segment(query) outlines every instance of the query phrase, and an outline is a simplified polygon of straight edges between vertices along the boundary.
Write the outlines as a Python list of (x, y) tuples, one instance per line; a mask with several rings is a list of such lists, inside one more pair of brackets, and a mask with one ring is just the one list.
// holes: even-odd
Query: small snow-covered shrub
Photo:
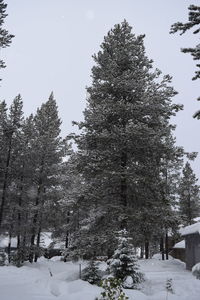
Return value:
[(200, 263), (197, 263), (197, 264), (193, 266), (192, 270), (192, 274), (198, 279), (200, 280)]
[(23, 265), (24, 261), (27, 261), (29, 257), (29, 247), (20, 247), (19, 249), (11, 251), (10, 256), (10, 263), (18, 267), (21, 267)]
[(169, 278), (168, 280), (167, 278), (166, 284), (166, 288), (167, 292), (169, 292), (173, 294), (174, 292), (173, 287), (173, 283), (171, 278)]
[(97, 298), (94, 300), (125, 300), (129, 299), (125, 294), (123, 291), (122, 286), (122, 281), (119, 279), (113, 278), (109, 277), (111, 278), (104, 279), (101, 284), (101, 287), (105, 289), (104, 290), (101, 294), (101, 296), (99, 299)]
[(6, 252), (4, 251), (0, 251), (0, 266), (3, 266), (8, 265), (8, 256)]
[(122, 282), (122, 286), (125, 288), (137, 288), (138, 284), (142, 282), (144, 278), (143, 274), (139, 271), (139, 268), (137, 263), (137, 259), (134, 253), (134, 249), (133, 246), (130, 241), (131, 240), (128, 236), (127, 230), (123, 230), (119, 232), (118, 243), (118, 247), (115, 251), (112, 258), (107, 262), (109, 266), (108, 269), (109, 273), (115, 278), (120, 279)]
[(87, 266), (83, 271), (82, 274), (82, 279), (85, 281), (87, 281), (92, 284), (99, 284), (101, 279), (100, 272), (99, 273), (98, 263), (93, 260), (90, 260)]

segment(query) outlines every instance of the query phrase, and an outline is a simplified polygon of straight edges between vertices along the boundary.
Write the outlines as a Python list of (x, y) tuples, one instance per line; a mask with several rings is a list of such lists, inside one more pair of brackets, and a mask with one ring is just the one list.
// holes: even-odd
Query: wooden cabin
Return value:
[[(61, 241), (57, 241), (52, 238), (52, 233), (50, 232), (42, 232), (41, 235), (40, 246), (44, 251), (44, 256), (47, 258), (51, 258), (55, 256), (61, 256), (63, 251), (65, 248), (65, 242)], [(0, 251), (5, 251), (7, 254), (8, 252), (9, 237), (8, 234), (3, 234), (5, 235), (0, 235)], [(10, 250), (12, 251), (16, 251), (17, 249), (17, 239), (16, 237), (12, 237), (11, 240), (11, 246)]]
[(185, 241), (185, 255), (186, 269), (188, 270), (192, 270), (192, 267), (196, 264), (200, 262), (200, 222), (198, 222), (196, 223), (185, 227), (180, 230), (181, 235), (184, 237)]
[(184, 262), (185, 262), (185, 240), (183, 240), (175, 244), (169, 254), (173, 257), (173, 258), (178, 259)]

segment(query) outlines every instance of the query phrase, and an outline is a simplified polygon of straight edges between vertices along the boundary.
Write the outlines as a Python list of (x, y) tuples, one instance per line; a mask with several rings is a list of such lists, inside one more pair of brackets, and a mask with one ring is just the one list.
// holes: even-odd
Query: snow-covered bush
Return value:
[(124, 288), (137, 288), (137, 285), (144, 280), (144, 276), (140, 271), (139, 273), (139, 268), (137, 263), (137, 259), (134, 253), (133, 245), (131, 243), (130, 239), (126, 230), (123, 230), (119, 232), (118, 243), (118, 247), (115, 251), (112, 258), (108, 261), (109, 268), (108, 269), (109, 273), (113, 275), (113, 277), (114, 277), (121, 280)]
[(166, 285), (167, 294), (170, 293), (174, 294), (172, 293), (174, 293), (173, 287), (173, 283), (171, 278), (169, 278), (168, 280), (167, 278)]
[(23, 249), (21, 248), (15, 251), (11, 251), (10, 258), (10, 263), (18, 267), (21, 267), (23, 263), (26, 259), (26, 249)]
[(87, 266), (83, 269), (82, 274), (82, 279), (89, 282), (93, 284), (99, 282), (99, 284), (101, 279), (100, 272), (100, 271), (98, 267), (99, 262), (94, 261), (96, 260), (90, 259), (92, 260), (88, 261)]
[(6, 252), (4, 251), (0, 251), (0, 266), (3, 266), (8, 265), (8, 256)]
[(200, 280), (200, 263), (197, 263), (197, 264), (193, 266), (192, 270), (192, 274), (198, 279)]
[(101, 294), (101, 296), (99, 299), (97, 298), (94, 300), (125, 300), (129, 299), (125, 294), (123, 291), (122, 286), (122, 281), (119, 279), (113, 278), (109, 277), (111, 278), (104, 279), (101, 284), (102, 288), (104, 288), (104, 290)]
[(82, 279), (85, 281), (87, 281), (92, 284), (99, 284), (101, 279), (100, 272), (99, 273), (98, 263), (93, 260), (90, 260), (85, 269), (83, 270), (82, 275)]

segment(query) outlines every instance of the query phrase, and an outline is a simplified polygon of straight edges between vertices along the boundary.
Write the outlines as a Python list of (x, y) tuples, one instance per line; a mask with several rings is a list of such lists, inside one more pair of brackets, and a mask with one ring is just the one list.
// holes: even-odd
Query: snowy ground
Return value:
[[(4, 267), (0, 267), (0, 300), (74, 300), (93, 300), (100, 295), (101, 289), (79, 279), (79, 264), (66, 263), (55, 260), (51, 260), (41, 259), (38, 263), (32, 264), (27, 264), (21, 268), (17, 268), (12, 266)], [(200, 300), (200, 280), (195, 279), (190, 272), (185, 270), (184, 264), (177, 260), (161, 261), (157, 259), (152, 259), (150, 260), (144, 260), (140, 261), (141, 270), (145, 273), (146, 279), (140, 291), (126, 290), (126, 294), (128, 295), (130, 300), (196, 300)], [(172, 278), (174, 294), (169, 294), (167, 299), (167, 294), (165, 289), (166, 279)], [(51, 270), (53, 277), (49, 276)]]

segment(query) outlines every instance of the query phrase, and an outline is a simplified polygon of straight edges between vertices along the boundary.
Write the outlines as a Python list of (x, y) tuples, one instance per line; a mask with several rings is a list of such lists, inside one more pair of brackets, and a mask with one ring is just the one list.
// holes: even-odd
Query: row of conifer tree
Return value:
[[(199, 185), (188, 161), (183, 168), (184, 158), (191, 159), (195, 157), (195, 153), (187, 153), (175, 144), (174, 129), (171, 120), (183, 107), (173, 102), (173, 98), (177, 93), (171, 85), (172, 78), (168, 75), (163, 76), (160, 70), (153, 68), (153, 63), (146, 55), (144, 44), (144, 35), (135, 36), (129, 23), (125, 20), (120, 24), (115, 25), (104, 38), (98, 53), (94, 57), (94, 65), (92, 69), (92, 84), (87, 89), (87, 104), (84, 114), (84, 121), (73, 123), (79, 127), (79, 134), (69, 134), (66, 138), (62, 138), (60, 131), (61, 120), (59, 119), (56, 101), (52, 92), (46, 103), (42, 104), (34, 116), (24, 117), (21, 95), (17, 96), (8, 109), (5, 101), (0, 101), (0, 229), (2, 234), (7, 234), (11, 242), (12, 237), (17, 237), (17, 261), (21, 262), (25, 259), (36, 260), (41, 253), (40, 241), (41, 231), (51, 231), (55, 237), (64, 241), (68, 256), (89, 258), (101, 255), (111, 256), (116, 246), (115, 232), (125, 228), (133, 240), (134, 247), (141, 247), (141, 254), (148, 258), (150, 252), (160, 249), (164, 254), (164, 238), (166, 247), (165, 251), (168, 253), (168, 235), (176, 237), (179, 224), (191, 224), (199, 212)], [(5, 47), (9, 45), (12, 37), (8, 32), (1, 30), (0, 35), (0, 47)], [(2, 26), (5, 15), (6, 5), (0, 0), (1, 19), (0, 26)], [(11, 250), (10, 242), (8, 248), (9, 254)], [(73, 151), (74, 144), (77, 150)]]

